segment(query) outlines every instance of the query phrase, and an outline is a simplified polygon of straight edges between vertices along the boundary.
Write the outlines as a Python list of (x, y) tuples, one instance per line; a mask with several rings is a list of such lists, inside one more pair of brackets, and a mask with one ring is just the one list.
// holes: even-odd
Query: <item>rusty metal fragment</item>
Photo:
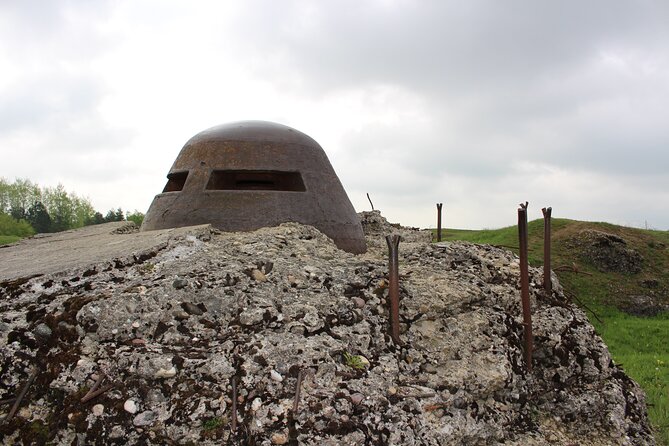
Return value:
[(37, 376), (37, 371), (33, 371), (29, 377), (26, 383), (16, 398), (8, 414), (4, 419), (3, 422), (6, 423), (10, 422), (12, 420), (19, 408), (21, 403), (26, 395), (28, 390), (33, 382)]
[(296, 386), (293, 404), (293, 412), (294, 416), (296, 415), (299, 407), (299, 403), (300, 399), (302, 383), (305, 371), (304, 369), (300, 369), (298, 373), (297, 381)]
[(360, 221), (324, 151), (317, 142), (302, 132), (280, 124), (262, 121), (241, 121), (211, 128), (197, 134), (188, 141), (180, 152), (167, 176), (168, 180), (164, 190), (154, 198), (141, 227), (142, 231), (188, 226), (208, 223), (223, 231), (249, 231), (264, 227), (275, 226), (285, 222), (296, 222), (313, 226), (331, 238), (339, 248), (354, 253), (366, 252), (366, 243)]
[(436, 204), (437, 208), (437, 241), (440, 242), (442, 241), (442, 207), (443, 203), (438, 203)]
[(532, 371), (532, 362), (533, 340), (531, 314), (529, 291), (528, 243), (527, 212), (527, 202), (521, 203), (518, 212), (519, 246), (520, 268), (521, 298), (523, 317), (524, 334), (523, 338), (524, 342), (524, 354), (526, 365), (528, 371)]
[(233, 376), (231, 382), (232, 388), (231, 411), (231, 424), (230, 426), (232, 433), (235, 433), (237, 429), (237, 400), (238, 396), (237, 385), (237, 376)]
[(544, 287), (547, 296), (550, 296), (552, 289), (551, 264), (551, 217), (552, 207), (542, 208), (542, 212), (544, 217), (544, 275), (543, 277)]
[(386, 239), (389, 251), (389, 290), (390, 312), (390, 332), (393, 342), (397, 345), (401, 345), (401, 341), (399, 337), (399, 279), (398, 256), (398, 248), (401, 238), (399, 235), (388, 235)]

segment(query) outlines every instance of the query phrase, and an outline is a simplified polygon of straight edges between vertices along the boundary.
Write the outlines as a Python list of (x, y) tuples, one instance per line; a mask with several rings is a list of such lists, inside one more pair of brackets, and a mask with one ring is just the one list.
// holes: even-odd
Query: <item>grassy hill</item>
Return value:
[(0, 246), (7, 244), (13, 243), (21, 239), (20, 237), (16, 236), (0, 235)]
[[(587, 311), (589, 318), (609, 347), (615, 361), (644, 388), (648, 396), (649, 415), (657, 431), (657, 443), (669, 446), (669, 310), (669, 231), (657, 231), (623, 227), (605, 223), (584, 222), (566, 219), (552, 219), (552, 266), (565, 290), (575, 303)], [(518, 239), (517, 226), (493, 230), (470, 230), (444, 229), (442, 236), (444, 240), (462, 240), (505, 247), (517, 253)], [(529, 222), (529, 261), (532, 266), (543, 266), (543, 218)]]

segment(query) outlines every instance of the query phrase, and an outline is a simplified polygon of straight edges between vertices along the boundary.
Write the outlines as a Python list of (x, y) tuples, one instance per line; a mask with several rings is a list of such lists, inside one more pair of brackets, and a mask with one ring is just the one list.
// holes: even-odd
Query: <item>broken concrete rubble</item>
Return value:
[[(105, 444), (400, 444), (407, 445), (490, 444), (527, 445), (560, 444), (601, 445), (654, 445), (647, 418), (643, 391), (613, 363), (607, 349), (581, 311), (567, 303), (558, 283), (551, 297), (542, 294), (541, 271), (530, 268), (535, 341), (534, 371), (528, 375), (523, 365), (517, 257), (505, 250), (466, 243), (429, 243), (429, 233), (389, 225), (376, 211), (360, 215), (368, 237), (368, 253), (357, 256), (337, 249), (333, 242), (314, 228), (293, 223), (246, 233), (219, 233), (206, 227), (186, 228), (143, 250), (145, 255), (108, 253), (86, 265), (67, 266), (30, 278), (0, 276), (0, 400), (14, 397), (34, 370), (37, 376), (14, 418), (0, 427), (6, 443)], [(393, 344), (388, 333), (387, 252), (383, 235), (400, 232), (401, 347)], [(81, 399), (102, 375), (101, 386), (113, 387), (83, 404)], [(232, 378), (237, 380), (236, 414), (232, 412)], [(232, 417), (237, 417), (237, 431), (231, 432)], [(114, 234), (121, 240), (137, 234)], [(301, 375), (299, 398), (294, 400)]]

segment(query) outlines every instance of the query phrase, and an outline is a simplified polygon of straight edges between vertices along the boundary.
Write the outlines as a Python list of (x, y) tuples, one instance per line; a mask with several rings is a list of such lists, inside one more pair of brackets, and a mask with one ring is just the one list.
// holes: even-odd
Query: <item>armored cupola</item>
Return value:
[(168, 180), (164, 190), (154, 198), (141, 227), (143, 231), (189, 226), (208, 223), (223, 231), (248, 231), (277, 225), (284, 222), (296, 222), (313, 226), (331, 238), (339, 248), (354, 253), (366, 252), (366, 244), (359, 219), (324, 151), (316, 141), (302, 132), (280, 124), (262, 121), (241, 121), (214, 127), (199, 133), (190, 139), (181, 150), (167, 176)]

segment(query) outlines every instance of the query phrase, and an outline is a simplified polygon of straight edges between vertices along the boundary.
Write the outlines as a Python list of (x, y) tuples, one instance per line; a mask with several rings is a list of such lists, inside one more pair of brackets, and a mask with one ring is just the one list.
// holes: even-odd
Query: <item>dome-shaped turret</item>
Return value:
[(366, 245), (360, 221), (326, 155), (318, 143), (303, 133), (284, 125), (262, 121), (243, 121), (214, 127), (197, 134), (186, 143), (174, 163), (168, 175), (168, 181), (162, 193), (156, 196), (143, 221), (141, 230), (153, 230), (210, 223), (222, 231), (247, 231), (291, 221), (314, 226), (332, 239), (340, 249), (355, 253), (366, 252)]

